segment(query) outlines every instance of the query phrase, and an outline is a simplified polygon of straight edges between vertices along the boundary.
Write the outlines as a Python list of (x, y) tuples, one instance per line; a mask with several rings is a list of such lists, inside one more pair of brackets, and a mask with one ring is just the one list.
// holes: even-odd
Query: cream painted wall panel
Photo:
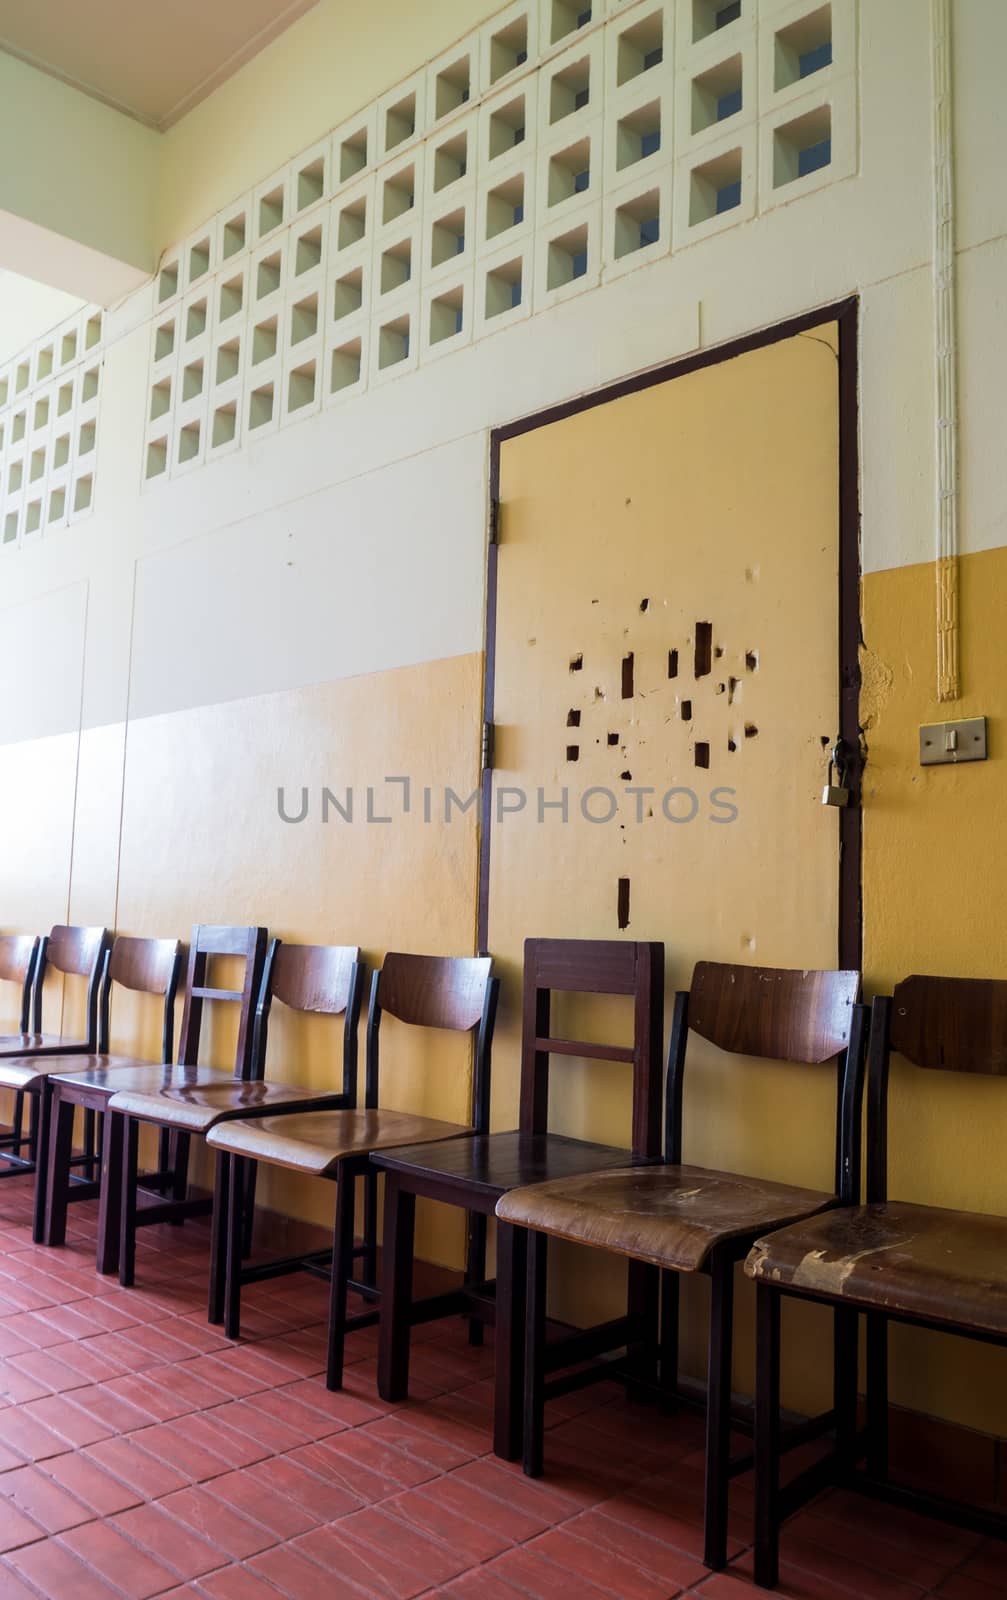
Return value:
[(933, 342), (926, 332), (933, 316), (932, 275), (928, 266), (867, 288), (861, 299), (860, 358), (860, 436), (864, 559), (867, 569), (887, 568), (923, 559), (933, 549), (935, 481), (933, 459), (934, 417)]
[(963, 552), (975, 552), (1007, 545), (1007, 505), (1004, 494), (1004, 417), (1007, 412), (1007, 237), (962, 254), (958, 259), (958, 327), (960, 514)]
[(63, 920), (67, 908), (73, 828), (78, 742), (77, 731), (0, 745), (0, 837), (4, 839), (2, 882), (0, 893), (0, 926), (13, 931), (46, 932), (55, 921)]
[(1007, 8), (998, 0), (954, 0), (952, 56), (957, 92), (954, 104), (956, 152), (956, 240), (959, 250), (1007, 233), (1007, 164), (1003, 161), (1004, 133), (1003, 97), (994, 86), (999, 75), (992, 65), (1007, 60)]
[(73, 923), (116, 925), (116, 907), (119, 839), (126, 733), (124, 722), (83, 730), (80, 736), (76, 781), (72, 869), (70, 875), (68, 916)]
[(0, 743), (42, 738), (77, 730), (79, 725), (87, 607), (87, 584), (78, 582), (55, 590), (36, 599), (0, 612), (0, 680), (7, 686), (0, 700)]
[(141, 561), (138, 570), (130, 707), (131, 718), (472, 652), (481, 648), (484, 574), (485, 448), (476, 436), (278, 508)]

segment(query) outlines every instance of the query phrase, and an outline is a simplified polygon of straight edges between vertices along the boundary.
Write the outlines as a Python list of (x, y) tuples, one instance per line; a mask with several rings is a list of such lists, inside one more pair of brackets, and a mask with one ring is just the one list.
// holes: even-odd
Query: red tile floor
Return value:
[[(30, 1241), (30, 1179), (14, 1178), (0, 1184), (0, 1600), (93, 1600), (192, 1595), (208, 1600), (314, 1600), (317, 1596), (391, 1600), (438, 1595), (463, 1600), (667, 1600), (677, 1595), (750, 1600), (750, 1483), (740, 1478), (734, 1489), (730, 1572), (711, 1577), (701, 1565), (702, 1436), (696, 1418), (660, 1419), (652, 1410), (628, 1406), (614, 1385), (600, 1385), (550, 1407), (546, 1479), (533, 1483), (489, 1454), (490, 1352), (468, 1349), (460, 1323), (428, 1324), (416, 1336), (412, 1400), (393, 1408), (376, 1400), (373, 1330), (350, 1337), (346, 1391), (332, 1396), (323, 1388), (325, 1285), (300, 1276), (274, 1280), (245, 1293), (245, 1340), (230, 1344), (204, 1320), (207, 1231), (197, 1225), (143, 1231), (138, 1249), (137, 1288), (128, 1292), (93, 1272), (94, 1206), (75, 1206), (66, 1249), (36, 1249)], [(1007, 1553), (971, 1535), (833, 1491), (793, 1521), (784, 1535), (782, 1595), (798, 1600), (922, 1600), (989, 1600), (1007, 1595)]]

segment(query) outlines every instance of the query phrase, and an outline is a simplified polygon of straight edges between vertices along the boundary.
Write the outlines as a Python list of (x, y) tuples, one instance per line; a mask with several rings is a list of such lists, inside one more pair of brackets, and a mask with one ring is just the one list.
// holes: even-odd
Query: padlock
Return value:
[[(842, 808), (848, 805), (850, 798), (850, 791), (846, 784), (846, 763), (844, 759), (845, 748), (843, 741), (838, 741), (830, 757), (827, 783), (822, 791), (822, 805)], [(834, 772), (839, 781), (834, 784), (832, 780)]]

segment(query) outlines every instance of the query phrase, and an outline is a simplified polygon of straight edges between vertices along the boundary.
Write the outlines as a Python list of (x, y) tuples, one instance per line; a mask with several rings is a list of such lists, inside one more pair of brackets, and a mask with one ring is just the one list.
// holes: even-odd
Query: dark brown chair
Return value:
[[(301, 1268), (331, 1277), (327, 1382), (330, 1390), (341, 1387), (345, 1333), (375, 1323), (378, 1313), (372, 1309), (347, 1317), (347, 1292), (352, 1288), (371, 1302), (379, 1298), (376, 1283), (376, 1174), (367, 1161), (373, 1151), (405, 1142), (453, 1140), (485, 1128), (488, 1117), (490, 1061), (498, 988), (489, 958), (458, 958), (388, 953), (381, 970), (373, 975), (368, 1013), (364, 1108), (318, 1111), (219, 1125), (210, 1135), (207, 1143), (230, 1162), (225, 1332), (232, 1338), (239, 1333), (241, 1284)], [(457, 1125), (413, 1114), (382, 1109), (379, 1104), (379, 1035), (384, 1011), (415, 1028), (476, 1031), (470, 1126)], [(243, 1263), (239, 1197), (245, 1193), (242, 1180), (245, 1167), (259, 1161), (337, 1183), (333, 1251), (277, 1262)], [(485, 1268), (485, 1230), (470, 1233), (469, 1272), (483, 1276)], [(364, 1243), (355, 1246), (354, 1215), (356, 1178), (365, 1180)], [(353, 1280), (353, 1261), (363, 1255), (363, 1279)]]
[[(45, 1170), (48, 1152), (47, 1100), (39, 1092), (47, 1074), (66, 1064), (66, 1058), (93, 1052), (97, 1047), (98, 1007), (100, 977), (111, 936), (106, 928), (56, 925), (48, 936), (40, 939), (35, 960), (30, 1029), (17, 1034), (0, 1037), (0, 1087), (30, 1096), (31, 1110), (28, 1157), (0, 1152), (0, 1157), (6, 1164), (0, 1175)], [(43, 1032), (42, 1021), (44, 983), (49, 972), (86, 979), (84, 1037)], [(43, 1222), (39, 1207), (44, 1193), (44, 1184), (36, 1193), (34, 1237), (40, 1239)]]
[[(19, 935), (2, 935), (0, 939), (0, 980), (18, 985), (20, 996), (18, 1028), (22, 1037), (28, 1033), (31, 1017), (31, 1001), (37, 956), (40, 942), (37, 936)], [(0, 1135), (0, 1160), (9, 1163), (0, 1169), (0, 1176), (25, 1170), (21, 1165), (24, 1150), (32, 1151), (34, 1129), (25, 1135), (24, 1126), (24, 1091), (15, 1089), (13, 1113), (10, 1132)]]
[[(68, 1203), (99, 1197), (97, 1267), (100, 1272), (114, 1271), (118, 1241), (122, 1159), (122, 1119), (104, 1115), (109, 1100), (118, 1087), (149, 1071), (151, 1064), (135, 1057), (109, 1053), (112, 985), (163, 998), (161, 1065), (170, 1067), (173, 1058), (175, 1001), (183, 951), (180, 941), (118, 936), (106, 956), (100, 994), (97, 1053), (63, 1059), (43, 1081), (42, 1094), (48, 1101), (45, 1117), (49, 1131), (48, 1165), (37, 1173), (36, 1217), (45, 1217), (39, 1241), (53, 1247), (65, 1244)], [(158, 1171), (144, 1175), (144, 1187), (151, 1189), (175, 1182), (167, 1140), (161, 1142)], [(85, 1114), (84, 1157), (74, 1157), (72, 1146), (75, 1111), (80, 1106)], [(91, 1156), (93, 1141), (89, 1131), (97, 1116), (101, 1127), (101, 1162), (97, 1174)], [(84, 1177), (76, 1177), (73, 1168), (84, 1165)]]
[[(136, 1230), (141, 1226), (211, 1214), (212, 1200), (206, 1197), (188, 1197), (189, 1131), (183, 1127), (172, 1129), (173, 1179), (168, 1196), (140, 1208), (138, 1164), (139, 1125), (130, 1108), (145, 1095), (170, 1097), (179, 1088), (188, 1092), (234, 1079), (248, 1080), (254, 1076), (254, 1013), (265, 964), (267, 933), (264, 927), (194, 926), (190, 941), (177, 1065), (148, 1064), (132, 1069), (128, 1088), (117, 1087), (107, 1101), (105, 1116), (125, 1119), (122, 1129), (123, 1149), (118, 1262), (120, 1282), (128, 1288), (134, 1279)], [(205, 1002), (237, 1006), (238, 1016), (234, 1064), (231, 1071), (199, 1064), (199, 1049)], [(210, 962), (229, 957), (242, 961), (241, 988), (221, 988), (211, 983)], [(215, 1270), (211, 1267), (211, 1286), (215, 1281)]]
[[(386, 1175), (383, 1240), (383, 1293), (379, 1343), (379, 1390), (383, 1399), (397, 1401), (407, 1396), (410, 1346), (413, 1239), (416, 1197), (421, 1196), (466, 1208), (482, 1231), (504, 1193), (525, 1185), (626, 1165), (627, 1150), (548, 1133), (549, 1062), (553, 1054), (620, 1062), (632, 1068), (632, 1157), (652, 1161), (659, 1155), (664, 949), (661, 943), (531, 939), (525, 945), (519, 1130), (458, 1141), (384, 1151), (371, 1159)], [(484, 1285), (471, 1270), (456, 1307), (496, 1323), (494, 1451), (508, 1460), (520, 1454), (525, 1234), (505, 1224), (498, 1228), (496, 1286)], [(617, 1046), (551, 1036), (551, 996), (562, 992), (630, 996), (634, 999), (633, 1044)], [(656, 1323), (656, 1275), (642, 1269), (631, 1274), (629, 1318), (611, 1338), (621, 1344), (627, 1335), (645, 1346)], [(555, 1362), (584, 1360), (577, 1341), (556, 1348)]]
[[(603, 1248), (662, 1271), (661, 1388), (668, 1394), (678, 1385), (678, 1275), (703, 1272), (712, 1279), (709, 1342), (704, 1560), (713, 1569), (725, 1565), (730, 1478), (752, 1460), (730, 1461), (734, 1267), (761, 1232), (838, 1204), (857, 1177), (865, 1028), (865, 1010), (857, 1004), (860, 974), (754, 968), (703, 962), (696, 965), (690, 990), (677, 995), (668, 1061), (665, 1164), (569, 1178), (513, 1192), (499, 1200), (497, 1218), (529, 1230), (524, 1435), (525, 1472), (541, 1474), (548, 1357), (545, 1344), (546, 1247), (550, 1236)], [(763, 1179), (682, 1164), (682, 1099), (689, 1030), (728, 1053), (818, 1065), (839, 1059), (834, 1191), (812, 1191)], [(840, 1367), (848, 1382), (850, 1359), (846, 1328), (840, 1336)]]
[[(1001, 1346), (1007, 1345), (1007, 1218), (889, 1200), (887, 1170), (889, 1068), (892, 1051), (922, 1068), (1007, 1077), (1007, 981), (911, 976), (896, 986), (892, 998), (876, 997), (872, 1012), (868, 1101), (866, 1205), (852, 1204), (755, 1242), (745, 1268), (757, 1284), (756, 1582), (770, 1588), (777, 1582), (779, 1529), (784, 1519), (831, 1480), (1002, 1538), (1007, 1536), (1007, 1516), (893, 1484), (888, 1474), (888, 1322), (905, 1322)], [(867, 1313), (867, 1469), (857, 1470), (861, 1453), (856, 1435), (856, 1367), (833, 1454), (780, 1490), (780, 1308), (783, 1294), (828, 1304), (852, 1318), (854, 1339), (860, 1312)]]
[[(246, 1033), (246, 989), (243, 993), (237, 1057), (234, 1073), (212, 1072), (187, 1065), (164, 1082), (136, 1082), (117, 1090), (109, 1109), (126, 1118), (130, 1134), (123, 1185), (127, 1198), (120, 1215), (120, 1280), (132, 1281), (135, 1229), (139, 1216), (135, 1203), (136, 1183), (132, 1174), (140, 1124), (152, 1125), (187, 1147), (192, 1137), (205, 1138), (212, 1128), (225, 1120), (261, 1116), (271, 1111), (296, 1111), (340, 1102), (342, 1096), (329, 1088), (311, 1088), (285, 1082), (264, 1082), (266, 1024), (275, 977), (305, 1000), (304, 1010), (328, 1011), (327, 995), (332, 990), (359, 1015), (360, 982), (359, 951), (356, 947), (286, 946), (273, 939), (261, 971), (254, 1027)], [(226, 1236), (226, 1166), (219, 1165), (213, 1207), (217, 1222), (212, 1233), (209, 1315), (211, 1321), (222, 1320), (223, 1266), (217, 1252)], [(183, 1017), (181, 1061), (195, 1063), (198, 1051), (198, 1021), (191, 1025), (188, 1040)], [(236, 998), (208, 989), (205, 998)]]

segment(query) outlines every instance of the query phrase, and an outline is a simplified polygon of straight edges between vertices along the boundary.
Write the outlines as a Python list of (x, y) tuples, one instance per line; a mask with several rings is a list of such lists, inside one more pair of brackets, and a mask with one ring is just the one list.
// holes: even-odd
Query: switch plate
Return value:
[(987, 759), (987, 723), (985, 717), (972, 718), (920, 726), (920, 765), (957, 764)]

